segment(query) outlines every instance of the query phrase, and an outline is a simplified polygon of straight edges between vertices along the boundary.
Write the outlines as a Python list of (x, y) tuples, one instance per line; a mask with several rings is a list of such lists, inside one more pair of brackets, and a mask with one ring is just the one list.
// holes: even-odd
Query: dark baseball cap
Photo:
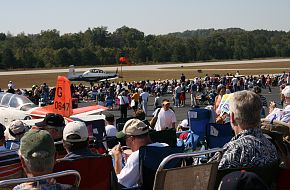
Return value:
[(47, 113), (43, 121), (36, 123), (35, 122), (35, 126), (42, 127), (48, 126), (57, 127), (64, 127), (65, 125), (65, 121), (63, 116), (59, 114), (51, 113)]
[(236, 172), (232, 172), (224, 176), (220, 184), (218, 189), (221, 190), (250, 190), (248, 189), (255, 190), (268, 190), (269, 188), (260, 177), (256, 174), (252, 172), (244, 171), (234, 171)]

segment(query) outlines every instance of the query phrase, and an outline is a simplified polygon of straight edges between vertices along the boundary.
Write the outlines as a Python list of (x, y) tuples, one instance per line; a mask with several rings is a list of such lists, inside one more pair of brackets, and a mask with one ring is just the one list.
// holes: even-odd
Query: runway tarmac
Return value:
[[(153, 70), (155, 71), (159, 69), (170, 68), (168, 69), (173, 68), (185, 66), (198, 66), (219, 65), (223, 65), (244, 64), (258, 63), (273, 62), (279, 62), (290, 61), (290, 59), (268, 59), (264, 60), (256, 60), (236, 61), (229, 61), (209, 62), (198, 62), (188, 63), (168, 64), (148, 65), (133, 65), (131, 66), (123, 65), (122, 68), (123, 71), (146, 70)], [(0, 72), (0, 76), (7, 75), (13, 75), (34, 74), (55, 73), (66, 73), (68, 72), (68, 68), (64, 69), (55, 69), (35, 70), (11, 71), (4, 71)], [(115, 66), (105, 67), (101, 67), (102, 69), (106, 71), (116, 71), (116, 67), (121, 65), (117, 65)], [(93, 68), (77, 68), (74, 70), (77, 72), (83, 72)], [(95, 66), (94, 68), (100, 68), (99, 66)], [(265, 68), (261, 68), (261, 70), (265, 70)], [(282, 68), (281, 70), (285, 69), (286, 68)], [(273, 67), (275, 66), (274, 64)], [(214, 69), (217, 70), (219, 69)]]

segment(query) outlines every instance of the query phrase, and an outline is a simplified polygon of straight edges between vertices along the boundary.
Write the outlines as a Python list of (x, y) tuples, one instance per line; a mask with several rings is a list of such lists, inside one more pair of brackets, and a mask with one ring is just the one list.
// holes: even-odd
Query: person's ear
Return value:
[(232, 111), (230, 114), (230, 122), (234, 125), (236, 125), (235, 116), (234, 118), (234, 113)]
[(19, 156), (21, 163), (22, 167), (25, 173), (27, 174), (29, 170), (28, 169), (22, 156), (21, 155)]

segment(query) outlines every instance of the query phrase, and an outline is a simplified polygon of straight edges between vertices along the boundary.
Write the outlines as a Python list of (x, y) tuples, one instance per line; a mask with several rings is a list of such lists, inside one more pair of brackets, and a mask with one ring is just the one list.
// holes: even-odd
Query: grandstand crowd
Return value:
[[(30, 127), (20, 120), (13, 121), (8, 126), (0, 125), (0, 180), (15, 179), (22, 177), (36, 177), (70, 169), (79, 171), (81, 178), (79, 189), (113, 189), (134, 188), (153, 189), (154, 178), (146, 181), (148, 176), (154, 176), (157, 168), (147, 174), (142, 173), (144, 168), (141, 161), (145, 151), (149, 151), (154, 146), (160, 153), (164, 149), (171, 149), (177, 152), (190, 152), (219, 147), (224, 149), (201, 159), (194, 158), (188, 159), (182, 165), (197, 165), (217, 162), (219, 171), (235, 168), (222, 177), (215, 187), (221, 189), (230, 189), (237, 186), (239, 182), (236, 178), (244, 180), (243, 188), (256, 187), (251, 189), (276, 189), (283, 184), (276, 179), (278, 174), (270, 181), (255, 171), (262, 168), (265, 174), (274, 175), (274, 168), (289, 168), (290, 158), (287, 153), (290, 144), (288, 139), (290, 126), (290, 76), (284, 72), (280, 75), (243, 76), (238, 71), (233, 75), (196, 77), (191, 80), (181, 73), (180, 79), (165, 80), (118, 82), (106, 81), (90, 86), (71, 84), (72, 97), (79, 102), (84, 101), (91, 101), (109, 108), (104, 114), (104, 118), (94, 126), (83, 121), (67, 121), (63, 116), (53, 113), (48, 113), (42, 121)], [(46, 105), (54, 101), (55, 88), (51, 88), (45, 83), (38, 85), (33, 85), (31, 89), (17, 89), (17, 85), (9, 80), (7, 92), (25, 96), (38, 106)], [(33, 181), (22, 182), (5, 188), (16, 189), (72, 189), (76, 187), (71, 178), (50, 178)], [(206, 110), (207, 127), (211, 123), (220, 124), (221, 128), (210, 127), (210, 132), (199, 134), (195, 128), (200, 124), (199, 110)], [(220, 137), (223, 131), (223, 127), (229, 126), (230, 132), (226, 142), (220, 146), (209, 146), (209, 136)], [(272, 93), (272, 86), (280, 86), (280, 102), (268, 102), (262, 91)], [(189, 114), (184, 113), (185, 120), (177, 124), (176, 113), (179, 107), (188, 107)], [(154, 111), (151, 116), (148, 110), (149, 96), (154, 97)], [(116, 117), (110, 110), (120, 110), (120, 119)], [(127, 114), (128, 109), (132, 109), (134, 113), (132, 117)], [(186, 105), (186, 98), (190, 98), (190, 105)], [(230, 101), (225, 99), (226, 95), (231, 95)]]

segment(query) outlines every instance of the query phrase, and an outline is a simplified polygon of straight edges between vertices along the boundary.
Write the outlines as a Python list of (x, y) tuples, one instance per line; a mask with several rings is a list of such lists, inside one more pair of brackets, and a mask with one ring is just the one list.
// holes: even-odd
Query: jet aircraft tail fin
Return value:
[(43, 107), (43, 108), (49, 112), (59, 114), (65, 117), (69, 117), (73, 114), (72, 103), (72, 99), (70, 86), (70, 82), (66, 77), (62, 76), (58, 76), (57, 81), (55, 92), (55, 96), (53, 105), (51, 105)]

